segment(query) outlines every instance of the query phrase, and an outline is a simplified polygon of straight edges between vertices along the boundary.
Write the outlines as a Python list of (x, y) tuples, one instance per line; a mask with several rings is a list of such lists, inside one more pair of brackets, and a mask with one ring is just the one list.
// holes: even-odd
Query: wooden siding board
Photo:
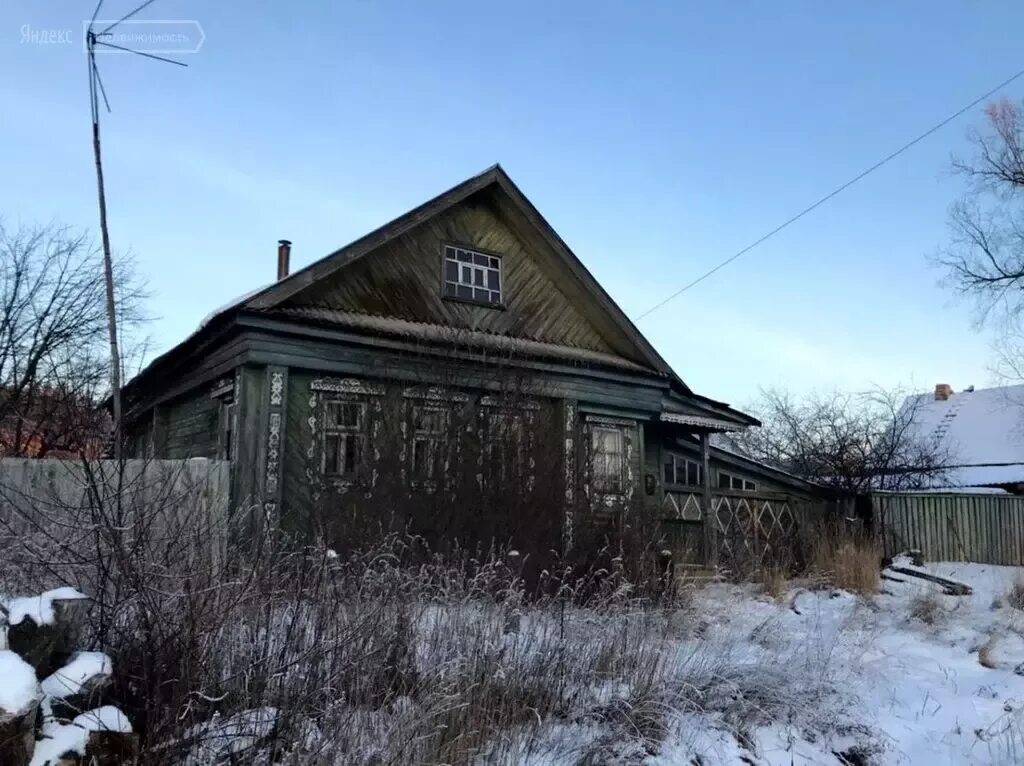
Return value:
[[(422, 223), (320, 283), (315, 284), (291, 297), (286, 306), (315, 305), (492, 332), (575, 346), (615, 354), (646, 364), (630, 341), (595, 307), (593, 298), (583, 295), (575, 277), (567, 273), (541, 237), (523, 240), (523, 230), (509, 223), (506, 216), (489, 203), (486, 195), (474, 197)], [(441, 291), (442, 244), (458, 244), (502, 255), (504, 310), (444, 300)]]
[(171, 459), (180, 459), (196, 457), (217, 458), (219, 402), (211, 399), (205, 390), (199, 389), (189, 395), (167, 406), (163, 421), (163, 454), (159, 456)]

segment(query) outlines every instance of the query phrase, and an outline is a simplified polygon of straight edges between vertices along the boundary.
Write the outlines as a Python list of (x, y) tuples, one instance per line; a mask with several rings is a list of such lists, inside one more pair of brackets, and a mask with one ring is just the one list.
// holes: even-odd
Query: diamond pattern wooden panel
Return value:
[(784, 565), (794, 560), (799, 542), (799, 524), (791, 500), (783, 498), (744, 497), (729, 495), (720, 495), (713, 498), (714, 518), (718, 533), (719, 567), (733, 577), (741, 579), (767, 567)]

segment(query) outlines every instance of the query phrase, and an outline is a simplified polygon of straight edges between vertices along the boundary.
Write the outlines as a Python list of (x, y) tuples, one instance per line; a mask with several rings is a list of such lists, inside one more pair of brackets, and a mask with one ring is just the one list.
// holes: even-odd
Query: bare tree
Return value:
[[(0, 223), (0, 452), (5, 455), (44, 456), (55, 451), (77, 455), (102, 443), (108, 426), (99, 402), (108, 391), (109, 361), (106, 348), (108, 320), (104, 268), (85, 235), (60, 226), (24, 227), (10, 231)], [(131, 328), (143, 319), (140, 311), (144, 292), (125, 261), (113, 267), (118, 296), (119, 321)]]
[(953, 159), (954, 169), (968, 180), (968, 192), (951, 208), (949, 220), (951, 241), (937, 259), (946, 270), (952, 287), (977, 301), (980, 322), (998, 319), (1013, 324), (1024, 306), (1024, 206), (1024, 116), (1019, 105), (1003, 100), (989, 105), (986, 111), (987, 125), (983, 131), (973, 131), (969, 137), (976, 151), (971, 159)]
[(744, 434), (738, 441), (738, 446), (751, 456), (805, 479), (825, 485), (844, 493), (855, 494), (871, 490), (902, 490), (938, 484), (948, 464), (946, 452), (942, 447), (919, 433), (915, 423), (919, 400), (896, 392), (877, 389), (866, 393), (815, 393), (801, 399), (788, 392), (762, 389), (760, 401), (751, 408), (761, 417), (764, 426)]

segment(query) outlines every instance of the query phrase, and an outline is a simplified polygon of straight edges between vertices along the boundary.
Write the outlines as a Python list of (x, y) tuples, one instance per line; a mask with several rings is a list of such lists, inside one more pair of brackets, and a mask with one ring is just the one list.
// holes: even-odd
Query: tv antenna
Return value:
[(118, 339), (115, 289), (106, 204), (100, 137), (100, 98), (107, 112), (111, 111), (110, 103), (96, 61), (96, 51), (98, 47), (129, 53), (163, 62), (185, 67), (185, 63), (172, 59), (118, 45), (107, 39), (119, 25), (135, 16), (156, 0), (147, 0), (129, 13), (98, 32), (95, 28), (96, 20), (104, 1), (99, 0), (85, 32), (92, 128), (92, 141), (96, 172), (101, 235), (103, 256), (107, 315), (111, 358), (110, 367), (110, 377), (113, 426), (112, 430), (114, 457), (120, 460), (122, 443), (121, 363)]

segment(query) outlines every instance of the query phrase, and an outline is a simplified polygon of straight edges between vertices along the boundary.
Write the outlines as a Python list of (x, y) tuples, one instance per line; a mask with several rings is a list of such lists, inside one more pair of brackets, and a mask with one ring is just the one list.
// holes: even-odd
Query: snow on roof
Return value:
[(197, 327), (196, 332), (202, 329), (206, 326), (217, 316), (243, 303), (249, 299), (264, 291), (274, 283), (269, 283), (248, 291), (217, 308), (204, 317)]
[(942, 481), (949, 486), (975, 486), (1024, 483), (1024, 384), (954, 393), (948, 400), (936, 400), (933, 393), (908, 397), (903, 406), (903, 412), (912, 417), (912, 427), (918, 438), (932, 440), (948, 453), (949, 470)]

